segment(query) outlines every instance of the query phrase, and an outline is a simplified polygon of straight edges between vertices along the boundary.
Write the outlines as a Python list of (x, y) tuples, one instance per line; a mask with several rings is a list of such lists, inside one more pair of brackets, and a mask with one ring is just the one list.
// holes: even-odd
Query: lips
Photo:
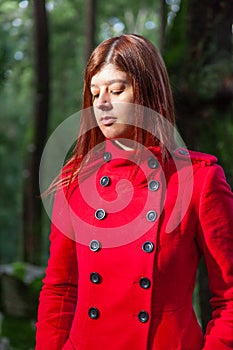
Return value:
[(117, 118), (116, 118), (112, 116), (104, 116), (106, 117), (102, 117), (101, 120), (101, 124), (105, 126), (109, 126), (116, 122)]

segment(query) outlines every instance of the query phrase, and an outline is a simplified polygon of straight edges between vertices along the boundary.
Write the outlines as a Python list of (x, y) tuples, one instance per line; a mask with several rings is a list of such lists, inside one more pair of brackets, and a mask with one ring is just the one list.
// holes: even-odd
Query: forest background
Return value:
[[(167, 66), (175, 99), (177, 126), (188, 148), (216, 155), (225, 172), (229, 184), (233, 186), (233, 164), (232, 157), (233, 135), (233, 93), (232, 36), (233, 2), (226, 0), (137, 0), (119, 0), (114, 2), (99, 0), (55, 0), (51, 1), (37, 0), (0, 0), (0, 168), (2, 176), (0, 194), (0, 350), (28, 350), (34, 348), (36, 310), (41, 282), (48, 256), (49, 221), (38, 198), (39, 192), (38, 178), (40, 158), (47, 139), (56, 127), (69, 116), (81, 109), (83, 74), (85, 63), (92, 49), (100, 42), (106, 38), (124, 33), (137, 33), (143, 35), (153, 42), (161, 51)], [(201, 261), (194, 298), (194, 304), (199, 320), (204, 330), (210, 316), (208, 282), (203, 262)]]

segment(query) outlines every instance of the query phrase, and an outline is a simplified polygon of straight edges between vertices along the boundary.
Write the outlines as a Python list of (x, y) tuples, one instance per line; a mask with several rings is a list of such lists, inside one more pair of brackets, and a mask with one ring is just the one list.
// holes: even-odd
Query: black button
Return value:
[(148, 166), (152, 169), (154, 169), (158, 167), (159, 166), (158, 162), (155, 158), (151, 157), (152, 158), (149, 158), (148, 162)]
[(112, 156), (110, 152), (105, 152), (103, 158), (104, 162), (109, 162), (111, 160)]
[(92, 319), (97, 319), (99, 316), (99, 310), (95, 307), (91, 307), (88, 312), (89, 317)]
[(158, 181), (156, 180), (151, 180), (148, 185), (148, 188), (152, 191), (156, 191), (158, 190), (160, 185)]
[(139, 321), (143, 323), (145, 323), (149, 320), (149, 316), (148, 312), (144, 311), (140, 311), (142, 312), (139, 312), (138, 317)]
[(109, 177), (107, 176), (103, 176), (102, 178), (101, 176), (100, 182), (101, 186), (104, 186), (105, 187), (109, 185), (110, 181)]
[(101, 209), (97, 209), (95, 213), (95, 215), (96, 219), (101, 220), (103, 220), (105, 218), (106, 214), (105, 210)]
[(145, 277), (142, 277), (140, 280), (140, 285), (143, 289), (147, 289), (150, 288), (151, 283), (149, 279)]
[(142, 247), (143, 251), (147, 253), (151, 253), (154, 249), (154, 244), (152, 242), (148, 241), (147, 241), (143, 243)]
[(89, 247), (91, 248), (89, 249), (95, 252), (99, 250), (101, 246), (99, 241), (97, 240), (92, 240), (90, 243)]
[(157, 213), (155, 211), (151, 210), (147, 212), (146, 217), (149, 222), (154, 222), (155, 221), (157, 217)]
[(90, 274), (90, 278), (91, 282), (95, 284), (99, 284), (101, 281), (101, 276), (96, 272), (94, 272)]

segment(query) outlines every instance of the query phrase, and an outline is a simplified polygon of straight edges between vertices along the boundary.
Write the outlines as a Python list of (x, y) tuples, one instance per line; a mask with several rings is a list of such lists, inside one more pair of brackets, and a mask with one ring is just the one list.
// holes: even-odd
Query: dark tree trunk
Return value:
[(97, 5), (96, 0), (86, 0), (86, 46), (85, 57), (86, 61), (88, 60), (96, 44), (95, 38), (96, 28), (96, 15)]
[(28, 175), (24, 185), (23, 214), (24, 256), (24, 260), (31, 263), (39, 264), (41, 259), (42, 239), (42, 203), (40, 198), (39, 181), (39, 169), (41, 156), (45, 145), (47, 135), (49, 104), (49, 63), (48, 40), (48, 30), (47, 17), (45, 5), (45, 0), (33, 0), (34, 10), (34, 40), (35, 44), (34, 48), (35, 60), (35, 84), (34, 109), (33, 132), (31, 151), (28, 155), (27, 163)]
[(160, 40), (159, 45), (161, 53), (163, 53), (165, 44), (165, 39), (166, 31), (167, 19), (166, 2), (165, 0), (160, 0)]

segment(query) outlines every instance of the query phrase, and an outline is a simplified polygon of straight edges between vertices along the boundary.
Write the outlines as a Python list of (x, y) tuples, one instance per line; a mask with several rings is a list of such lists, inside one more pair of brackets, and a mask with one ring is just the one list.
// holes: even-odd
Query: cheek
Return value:
[(99, 109), (93, 104), (93, 111), (94, 117), (98, 124), (98, 120), (100, 119), (101, 110)]
[(134, 102), (134, 99), (133, 92), (127, 92), (129, 93), (125, 96), (124, 97), (125, 102), (132, 103)]
[(116, 105), (116, 110), (115, 108), (116, 113), (119, 117), (120, 120), (126, 123), (134, 125), (136, 121), (135, 109), (135, 105), (131, 103), (121, 103)]

